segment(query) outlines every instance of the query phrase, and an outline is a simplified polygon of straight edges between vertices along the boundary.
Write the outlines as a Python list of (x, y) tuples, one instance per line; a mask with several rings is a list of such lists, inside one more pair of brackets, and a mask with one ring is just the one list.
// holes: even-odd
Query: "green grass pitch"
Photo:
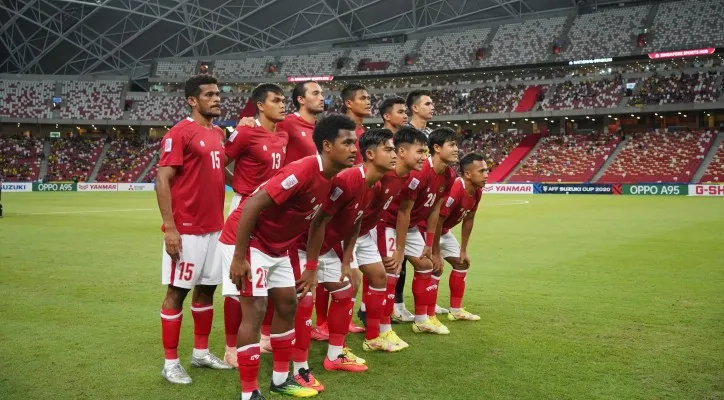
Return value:
[[(398, 354), (372, 354), (361, 351), (362, 335), (351, 335), (349, 344), (371, 367), (365, 374), (326, 373), (320, 366), (327, 344), (313, 343), (309, 359), (315, 374), (329, 388), (319, 398), (341, 399), (724, 399), (724, 201), (718, 198), (594, 196), (484, 196), (470, 249), (473, 265), (468, 278), (465, 306), (483, 317), (478, 323), (448, 323), (452, 333), (446, 337), (413, 335), (409, 325), (395, 325), (398, 334), (412, 345)], [(171, 386), (160, 377), (162, 358), (159, 312), (164, 290), (160, 283), (161, 233), (154, 193), (3, 193), (6, 216), (0, 223), (0, 398), (6, 399), (227, 399), (238, 398), (237, 372), (188, 369), (195, 383), (187, 387)], [(180, 347), (181, 360), (187, 368), (192, 342), (192, 320), (187, 301)], [(222, 302), (218, 295), (211, 350), (223, 356)], [(271, 356), (263, 355), (260, 384), (266, 394), (271, 373)], [(439, 304), (448, 305), (447, 273), (441, 287)], [(408, 307), (412, 299), (408, 282)]]

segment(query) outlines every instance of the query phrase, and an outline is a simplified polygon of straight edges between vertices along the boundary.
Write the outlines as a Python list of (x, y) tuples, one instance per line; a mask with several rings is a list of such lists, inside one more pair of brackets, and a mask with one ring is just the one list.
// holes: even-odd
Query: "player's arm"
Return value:
[[(437, 200), (426, 221), (427, 225), (425, 236), (425, 246), (423, 252), (423, 257), (427, 256), (429, 258), (433, 261), (433, 269), (438, 272), (442, 267), (442, 263), (439, 250), (439, 243), (442, 229), (442, 225), (438, 224), (439, 214), (444, 197)], [(432, 252), (432, 247), (437, 244), (437, 253)]]
[(164, 227), (164, 238), (166, 246), (166, 250), (169, 255), (174, 261), (178, 261), (182, 250), (181, 246), (180, 235), (176, 227), (173, 215), (171, 193), (171, 184), (176, 174), (177, 167), (173, 166), (162, 166), (158, 168), (155, 188), (157, 197), (157, 200)]
[(355, 222), (354, 227), (343, 241), (343, 247), (342, 268), (340, 282), (344, 282), (345, 278), (352, 282), (351, 269), (351, 265), (354, 255), (354, 248), (360, 231), (361, 223), (361, 218), (358, 218)]
[(228, 167), (234, 160), (227, 156), (226, 158), (225, 169), (224, 168), (225, 176), (225, 184), (228, 186), (232, 186), (233, 182), (233, 171), (228, 168)]
[(393, 255), (393, 265), (395, 274), (398, 274), (401, 268), (405, 248), (406, 240), (410, 222), (410, 216), (414, 203), (414, 199), (404, 198), (400, 202), (397, 215), (396, 226), (396, 249)]
[(467, 247), (469, 240), (474, 224), (474, 220), (476, 212), (473, 211), (463, 220), (461, 230), (461, 236), (462, 234), (461, 243), (461, 247), (460, 258), (463, 263), (469, 268), (470, 264), (470, 260), (467, 254)]
[(248, 200), (242, 210), (238, 224), (236, 241), (234, 254), (230, 268), (230, 278), (240, 291), (243, 281), (251, 279), (250, 266), (246, 258), (250, 236), (255, 226), (262, 211), (276, 204), (265, 188), (261, 189)]

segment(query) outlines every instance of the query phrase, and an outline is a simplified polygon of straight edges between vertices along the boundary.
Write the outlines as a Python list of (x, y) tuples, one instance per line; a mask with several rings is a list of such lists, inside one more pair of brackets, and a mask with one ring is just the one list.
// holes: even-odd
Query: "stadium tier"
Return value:
[(139, 138), (120, 138), (111, 140), (104, 158), (102, 161), (96, 180), (103, 182), (135, 182), (147, 166), (159, 149), (160, 139), (143, 140)]
[(0, 116), (11, 118), (51, 118), (52, 114), (50, 103), (52, 97), (55, 89), (55, 82), (51, 81), (9, 80), (2, 79), (0, 82)]
[(476, 50), (482, 46), (489, 34), (490, 28), (482, 28), (431, 36), (424, 40), (418, 51), (419, 56), (410, 68), (411, 71), (441, 70), (463, 69), (471, 67), (475, 56)]
[(47, 181), (69, 181), (73, 180), (84, 181), (88, 181), (92, 171), (101, 153), (105, 139), (93, 139), (77, 137), (73, 138), (65, 138), (57, 139), (53, 142), (48, 160), (48, 172), (44, 179)]
[(700, 180), (700, 182), (724, 183), (724, 141), (721, 141), (711, 161)]
[(630, 55), (634, 46), (634, 33), (644, 24), (644, 20), (650, 11), (651, 6), (645, 6), (633, 7), (583, 14), (576, 17), (567, 38), (570, 47), (563, 52), (567, 58), (575, 60), (602, 57), (612, 57)]
[(525, 162), (509, 180), (513, 182), (589, 182), (600, 168), (616, 147), (619, 141), (619, 137), (613, 134), (577, 134), (566, 136), (554, 136), (542, 138), (538, 146)]
[(63, 104), (60, 110), (60, 118), (67, 119), (94, 120), (116, 120), (121, 119), (123, 112), (121, 96), (126, 82), (101, 80), (99, 81), (62, 81), (62, 94)]
[(624, 88), (620, 77), (613, 80), (606, 79), (586, 81), (574, 83), (569, 81), (564, 83), (552, 85), (547, 91), (545, 95), (545, 99), (541, 105), (543, 110), (564, 110), (606, 108), (618, 106), (624, 95)]
[(710, 132), (684, 132), (652, 133), (635, 133), (625, 144), (623, 149), (602, 176), (599, 182), (605, 183), (628, 182), (632, 183), (647, 182), (690, 182), (713, 143), (715, 135)]
[(0, 175), (7, 181), (23, 182), (28, 181), (33, 181), (38, 179), (41, 161), (43, 158), (43, 141), (37, 138), (15, 137), (6, 137), (0, 136)]
[(678, 2), (665, 2), (660, 5), (653, 24), (653, 36), (652, 47), (658, 50), (677, 50), (700, 47), (719, 47), (724, 45), (724, 19), (722, 19), (722, 2), (718, 0), (687, 0)]

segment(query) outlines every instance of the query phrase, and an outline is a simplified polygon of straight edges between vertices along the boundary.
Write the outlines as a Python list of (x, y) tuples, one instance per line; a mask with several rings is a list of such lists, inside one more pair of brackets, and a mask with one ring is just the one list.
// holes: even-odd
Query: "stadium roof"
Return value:
[(302, 45), (354, 40), (492, 21), (525, 17), (553, 11), (569, 11), (579, 8), (589, 9), (640, 0), (323, 0), (3, 0), (0, 4), (0, 73), (49, 74), (83, 75), (97, 73), (124, 74), (137, 78), (147, 76), (152, 60), (160, 58), (183, 57), (206, 57), (256, 51), (266, 51)]

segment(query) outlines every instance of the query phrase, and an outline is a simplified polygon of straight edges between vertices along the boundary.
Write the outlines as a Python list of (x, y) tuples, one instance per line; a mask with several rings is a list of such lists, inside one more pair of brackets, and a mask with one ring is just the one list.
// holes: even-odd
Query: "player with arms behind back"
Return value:
[[(450, 312), (447, 316), (449, 320), (463, 320), (478, 321), (480, 317), (465, 310), (462, 306), (466, 277), (470, 264), (470, 259), (467, 254), (467, 247), (474, 223), (476, 213), (488, 175), (488, 167), (482, 154), (477, 153), (468, 153), (460, 160), (460, 169), (463, 177), (457, 177), (448, 197), (442, 206), (438, 223), (438, 235), (441, 239), (433, 244), (433, 253), (435, 257), (441, 257), (453, 266), (449, 279), (450, 295)], [(462, 247), (450, 230), (462, 222)]]
[[(280, 127), (285, 115), (284, 97), (281, 88), (275, 84), (263, 83), (253, 89), (251, 97), (257, 109), (256, 118), (252, 120), (252, 127), (240, 124), (235, 132), (230, 136), (225, 149), (228, 164), (234, 160), (233, 186), (235, 194), (230, 207), (230, 214), (238, 206), (242, 199), (251, 195), (257, 187), (277, 173), (284, 164), (288, 146), (288, 134)], [(224, 360), (227, 364), (236, 367), (236, 339), (242, 316), (239, 301), (239, 292), (229, 278), (228, 265), (223, 265), (228, 268), (222, 271), (222, 294), (224, 298), (224, 314), (226, 345)], [(267, 335), (266, 342), (262, 343), (262, 347), (269, 347)]]
[[(239, 330), (237, 342), (237, 355), (243, 400), (263, 398), (258, 389), (258, 372), (260, 360), (259, 333), (262, 318), (266, 310), (267, 295), (277, 311), (271, 327), (271, 343), (274, 361), (271, 392), (301, 397), (309, 397), (318, 394), (316, 390), (299, 386), (288, 373), (295, 340), (294, 320), (297, 306), (294, 275), (288, 253), (289, 246), (305, 232), (318, 212), (331, 187), (331, 179), (340, 171), (353, 165), (356, 154), (354, 124), (348, 117), (336, 115), (321, 120), (315, 127), (313, 137), (320, 155), (304, 158), (285, 167), (238, 207), (226, 221), (220, 240), (222, 262), (230, 264), (230, 278), (241, 292), (241, 303), (243, 322)], [(306, 271), (298, 282), (302, 297), (316, 286), (316, 271)]]
[(220, 115), (220, 95), (216, 79), (209, 75), (195, 75), (185, 83), (185, 94), (192, 116), (175, 125), (162, 139), (156, 186), (157, 199), (163, 223), (164, 239), (164, 253), (162, 259), (162, 284), (167, 285), (167, 292), (161, 308), (162, 339), (165, 352), (165, 363), (161, 375), (171, 383), (190, 384), (192, 380), (180, 364), (177, 351), (182, 319), (183, 302), (190, 289), (194, 288), (191, 308), (194, 321), (194, 346), (191, 362), (191, 366), (218, 369), (232, 368), (208, 351), (208, 340), (213, 318), (213, 296), (216, 286), (221, 283), (221, 270), (217, 268), (214, 258), (216, 244), (223, 225), (225, 182), (224, 163), (224, 132), (212, 123), (212, 119)]

